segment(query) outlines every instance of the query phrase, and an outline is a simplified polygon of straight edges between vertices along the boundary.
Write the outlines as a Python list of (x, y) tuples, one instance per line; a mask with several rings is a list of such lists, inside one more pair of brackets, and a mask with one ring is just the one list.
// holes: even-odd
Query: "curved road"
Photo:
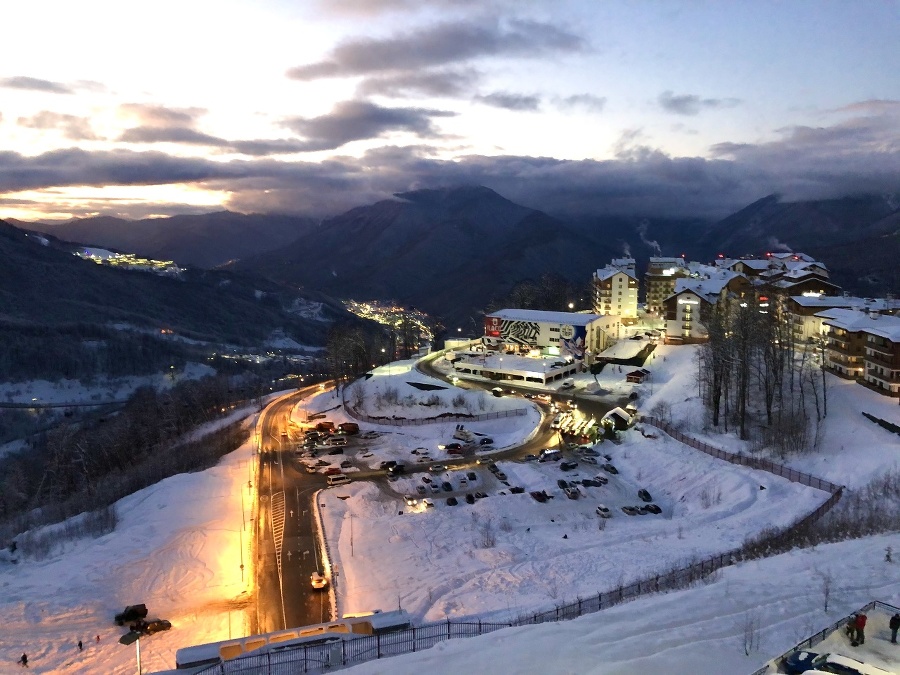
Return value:
[[(294, 457), (292, 444), (297, 440), (281, 434), (289, 432), (290, 413), (298, 401), (319, 390), (318, 385), (305, 388), (271, 405), (263, 414), (260, 427), (259, 518), (257, 522), (257, 611), (251, 632), (255, 634), (327, 622), (332, 618), (331, 593), (312, 590), (309, 576), (321, 566), (321, 552), (318, 548), (317, 529), (312, 499), (315, 493), (326, 486), (324, 475), (306, 473)], [(516, 447), (491, 453), (488, 457), (494, 460), (520, 459), (528, 454), (537, 454), (541, 448), (555, 445), (559, 437), (550, 427), (550, 417), (545, 415), (540, 427), (531, 439)], [(557, 399), (575, 399), (580, 408), (598, 419), (615, 405), (552, 391)], [(475, 454), (462, 457), (437, 460), (450, 469), (464, 469), (476, 465)], [(386, 477), (386, 471), (366, 469), (353, 474), (353, 480), (378, 479)], [(427, 473), (432, 464), (407, 464), (407, 474)], [(446, 381), (445, 377), (431, 367), (428, 361), (421, 361), (419, 367), (424, 373)], [(467, 387), (487, 389), (497, 384), (466, 381)], [(549, 405), (535, 401), (545, 413), (549, 412)], [(515, 388), (505, 381), (502, 385), (508, 389)], [(535, 390), (522, 388), (523, 393)]]
[(321, 567), (321, 555), (316, 537), (315, 510), (311, 507), (314, 493), (325, 487), (325, 476), (301, 472), (294, 461), (290, 440), (281, 434), (287, 432), (290, 414), (296, 402), (319, 389), (315, 386), (306, 388), (271, 405), (264, 413), (261, 422), (259, 489), (259, 517), (257, 525), (257, 602), (256, 625), (251, 627), (252, 634), (272, 632), (286, 628), (316, 624), (329, 621), (332, 615), (330, 593), (311, 589), (310, 574)]

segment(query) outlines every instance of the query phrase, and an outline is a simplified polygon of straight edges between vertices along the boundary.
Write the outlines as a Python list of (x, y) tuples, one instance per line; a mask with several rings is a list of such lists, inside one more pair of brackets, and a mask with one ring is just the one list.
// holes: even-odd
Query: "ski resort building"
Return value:
[(674, 292), (663, 302), (667, 331), (666, 344), (689, 344), (707, 342), (708, 332), (703, 322), (703, 315), (718, 305), (730, 302), (757, 302), (751, 283), (744, 276), (728, 270), (709, 268), (709, 277), (676, 278)]
[(556, 356), (571, 356), (576, 362), (588, 359), (607, 348), (621, 332), (622, 323), (620, 316), (602, 316), (596, 314), (515, 309), (504, 309), (487, 315), (484, 320), (484, 342), (489, 348), (522, 354), (536, 351), (542, 354)]
[(632, 258), (613, 260), (611, 264), (594, 272), (592, 281), (593, 295), (593, 308), (595, 313), (601, 315), (615, 315), (621, 317), (625, 325), (632, 323), (637, 319), (638, 281), (635, 271), (635, 262)]
[(689, 276), (684, 259), (680, 257), (651, 257), (648, 264), (648, 268), (644, 278), (646, 295), (645, 299), (647, 313), (663, 314), (664, 310), (663, 302), (674, 293), (676, 279)]
[(823, 311), (819, 315), (828, 329), (825, 362), (826, 367), (837, 375), (849, 379), (854, 379), (874, 390), (888, 396), (900, 397), (900, 317), (850, 309), (832, 309)]

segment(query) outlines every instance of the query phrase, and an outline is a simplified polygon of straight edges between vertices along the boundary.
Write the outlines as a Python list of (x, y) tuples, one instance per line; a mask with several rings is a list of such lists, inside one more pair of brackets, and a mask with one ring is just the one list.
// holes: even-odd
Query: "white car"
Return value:
[(602, 504), (599, 504), (596, 509), (596, 514), (602, 518), (611, 518), (612, 514), (609, 508)]
[(325, 589), (328, 585), (328, 581), (322, 574), (315, 570), (311, 575), (310, 579), (312, 588), (318, 590)]

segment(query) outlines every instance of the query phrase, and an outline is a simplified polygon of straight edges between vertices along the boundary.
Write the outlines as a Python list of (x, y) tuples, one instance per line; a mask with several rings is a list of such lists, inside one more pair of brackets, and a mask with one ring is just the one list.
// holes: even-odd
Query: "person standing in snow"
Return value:
[(895, 613), (891, 618), (889, 622), (889, 627), (891, 631), (891, 641), (893, 644), (897, 644), (897, 637), (898, 629), (900, 629), (900, 613)]
[(83, 645), (82, 640), (79, 640), (77, 644), (79, 651), (82, 651), (83, 649)]
[(23, 653), (19, 661), (17, 662), (19, 663), (24, 667), (28, 667), (28, 658), (26, 653)]
[(863, 613), (859, 613), (856, 618), (855, 622), (856, 634), (856, 641), (860, 644), (865, 644), (865, 635), (864, 631), (867, 620), (867, 616)]

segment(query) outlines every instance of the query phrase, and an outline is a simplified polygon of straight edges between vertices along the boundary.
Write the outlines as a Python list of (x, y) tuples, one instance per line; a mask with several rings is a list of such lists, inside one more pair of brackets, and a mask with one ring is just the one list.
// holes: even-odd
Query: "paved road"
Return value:
[(329, 594), (311, 589), (310, 574), (320, 567), (321, 556), (316, 538), (312, 501), (313, 493), (326, 486), (324, 476), (312, 475), (299, 471), (294, 461), (290, 442), (280, 434), (288, 429), (290, 411), (298, 400), (316, 391), (318, 387), (309, 387), (273, 405), (266, 411), (261, 424), (260, 507), (257, 534), (258, 557), (257, 570), (258, 595), (256, 625), (252, 629), (252, 633), (263, 633), (294, 627), (321, 623), (330, 620), (332, 611)]

